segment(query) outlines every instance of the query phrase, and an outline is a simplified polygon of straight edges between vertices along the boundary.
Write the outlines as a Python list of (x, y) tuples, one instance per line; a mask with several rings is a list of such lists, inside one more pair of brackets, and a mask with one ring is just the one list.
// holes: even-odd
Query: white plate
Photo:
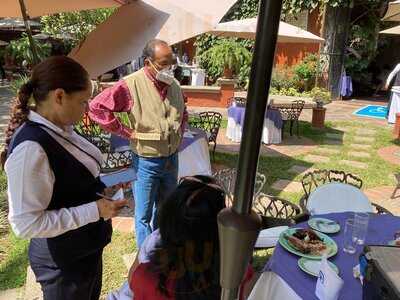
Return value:
[(313, 218), (308, 221), (308, 224), (311, 228), (320, 232), (327, 233), (336, 233), (340, 231), (340, 226), (336, 221), (324, 218)]
[[(313, 276), (318, 277), (319, 272), (320, 270), (321, 260), (314, 260), (308, 259), (303, 257), (298, 260), (298, 265), (300, 269), (309, 274)], [(338, 274), (339, 274), (339, 270), (337, 266), (331, 262), (329, 260), (328, 263), (333, 270)]]

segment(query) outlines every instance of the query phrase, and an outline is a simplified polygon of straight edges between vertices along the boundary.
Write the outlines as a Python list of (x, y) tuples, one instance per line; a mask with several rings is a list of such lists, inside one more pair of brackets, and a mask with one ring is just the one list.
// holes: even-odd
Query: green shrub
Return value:
[(314, 54), (307, 54), (303, 59), (303, 60), (294, 66), (293, 70), (296, 78), (295, 79), (297, 86), (300, 91), (310, 91), (315, 84), (315, 80), (320, 72), (320, 68), (319, 57)]
[[(33, 65), (33, 56), (30, 45), (29, 41), (28, 36), (24, 33), (20, 39), (11, 41), (9, 45), (7, 46), (6, 51), (11, 54), (11, 56), (15, 58), (15, 62), (20, 66), (25, 59), (29, 65)], [(51, 50), (51, 45), (48, 43), (40, 43), (34, 39), (33, 41), (36, 47), (37, 53), (40, 61), (45, 59), (45, 58), (50, 56)]]
[(208, 70), (208, 75), (215, 79), (220, 76), (221, 76), (225, 68), (231, 69), (234, 74), (238, 75), (242, 71), (241, 79), (245, 81), (248, 77), (250, 72), (251, 54), (249, 50), (237, 42), (231, 39), (227, 39), (225, 40), (221, 40), (215, 45), (201, 54), (199, 57), (201, 66), (207, 70)]
[(293, 69), (293, 67), (290, 67), (286, 65), (280, 66), (282, 65), (277, 65), (274, 69), (272, 74), (271, 83), (271, 87), (275, 88), (278, 90), (284, 89), (295, 88), (296, 86), (296, 80), (294, 76)]

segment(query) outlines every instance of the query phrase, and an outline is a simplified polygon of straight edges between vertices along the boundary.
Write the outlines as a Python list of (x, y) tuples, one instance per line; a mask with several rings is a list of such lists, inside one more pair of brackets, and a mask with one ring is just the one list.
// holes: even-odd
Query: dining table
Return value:
[[(282, 140), (282, 136), (281, 131), (283, 126), (283, 122), (279, 110), (271, 107), (268, 107), (266, 111), (264, 120), (262, 138), (262, 142), (265, 144), (280, 144)], [(242, 137), (242, 128), (244, 123), (245, 111), (245, 107), (233, 103), (228, 109), (228, 121), (226, 133), (227, 138), (234, 142), (240, 142)]]
[[(255, 300), (282, 300), (280, 299), (291, 300), (304, 299), (311, 300), (318, 299), (315, 293), (317, 278), (304, 272), (299, 268), (298, 263), (300, 257), (287, 251), (278, 242), (273, 254), (264, 267), (262, 274), (256, 283), (248, 299)], [(341, 213), (332, 213), (323, 215), (313, 216), (326, 218), (337, 222), (340, 226), (340, 232), (327, 235), (334, 240), (338, 247), (338, 252), (333, 256), (329, 258), (329, 261), (335, 264), (339, 270), (339, 275), (345, 283), (339, 295), (339, 300), (357, 300), (363, 298), (363, 289), (360, 280), (353, 275), (353, 268), (359, 264), (359, 257), (363, 252), (363, 246), (357, 246), (356, 253), (350, 254), (343, 251), (344, 243), (344, 228), (346, 220), (354, 217), (354, 212), (345, 212)], [(394, 239), (394, 235), (400, 228), (400, 218), (389, 214), (378, 214), (370, 213), (368, 228), (365, 245), (386, 245)], [(308, 228), (308, 222), (304, 222), (295, 225), (296, 228)]]
[[(204, 175), (211, 176), (212, 172), (210, 158), (208, 142), (208, 136), (206, 132), (198, 128), (192, 128), (190, 127), (185, 130), (178, 153), (178, 160), (179, 164), (178, 171), (178, 179), (183, 177), (197, 175)], [(136, 173), (132, 167), (128, 167), (111, 173), (101, 174), (100, 178), (104, 182), (106, 186), (111, 186), (123, 182), (130, 182), (136, 180)], [(130, 151), (131, 147), (128, 140), (122, 138), (115, 135), (111, 135), (110, 142), (112, 151), (119, 152)]]

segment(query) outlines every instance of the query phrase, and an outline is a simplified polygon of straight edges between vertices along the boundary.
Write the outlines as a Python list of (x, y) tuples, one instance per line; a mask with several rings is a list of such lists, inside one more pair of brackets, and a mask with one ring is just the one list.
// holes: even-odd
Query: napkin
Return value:
[(184, 136), (183, 134), (184, 138), (193, 138), (194, 137), (192, 133), (190, 132), (184, 132)]
[(124, 199), (124, 192), (122, 188), (120, 188), (112, 197), (111, 199), (114, 200), (120, 200)]
[(329, 265), (325, 254), (321, 261), (321, 268), (316, 286), (316, 290), (315, 293), (319, 300), (337, 300), (339, 296), (341, 290), (344, 284), (344, 282)]

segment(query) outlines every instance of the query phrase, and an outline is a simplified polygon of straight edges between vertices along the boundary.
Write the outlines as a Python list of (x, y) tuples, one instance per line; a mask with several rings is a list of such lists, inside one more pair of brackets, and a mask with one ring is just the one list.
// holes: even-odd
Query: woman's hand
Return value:
[(122, 208), (128, 204), (128, 200), (125, 200), (127, 199), (112, 201), (103, 198), (96, 201), (100, 217), (106, 220), (117, 216), (119, 212)]

